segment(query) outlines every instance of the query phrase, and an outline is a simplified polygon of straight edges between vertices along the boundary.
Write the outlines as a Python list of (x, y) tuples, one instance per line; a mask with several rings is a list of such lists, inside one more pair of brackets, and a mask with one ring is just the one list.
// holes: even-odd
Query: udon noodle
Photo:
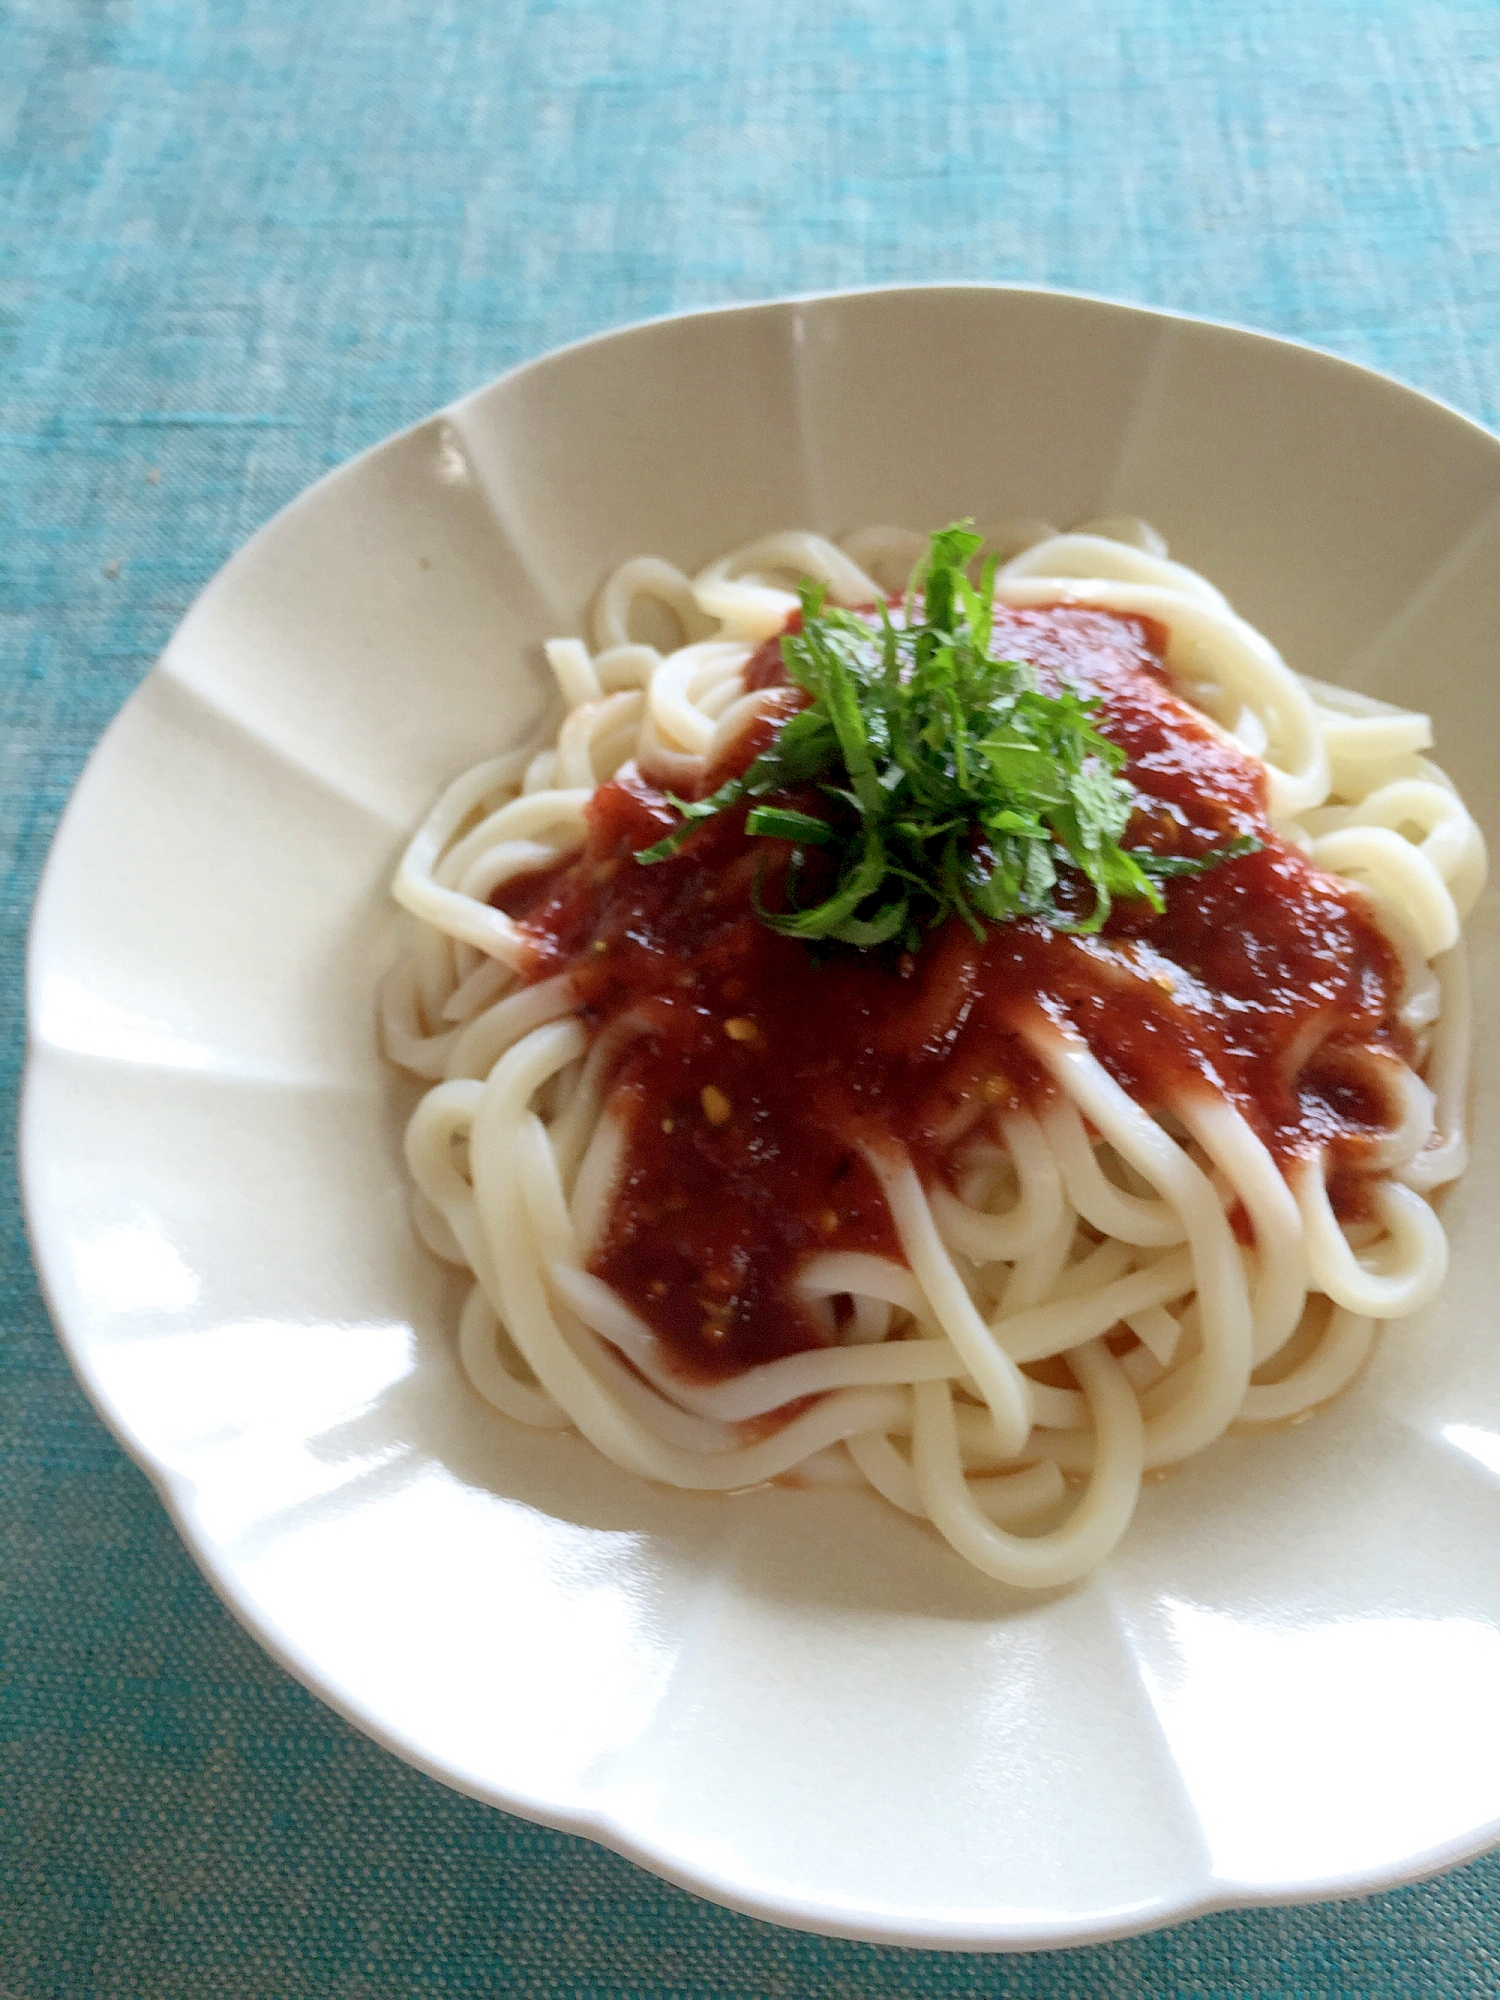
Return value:
[[(727, 896), (736, 951), (761, 949), (734, 843), (693, 864), (646, 926), (632, 854), (674, 817), (662, 794), (699, 798), (775, 723), (778, 675), (765, 671), (807, 576), (850, 609), (890, 600), (923, 552), (925, 537), (874, 527), (835, 543), (798, 531), (767, 536), (689, 577), (654, 557), (627, 562), (602, 588), (589, 635), (546, 646), (565, 713), (547, 742), (484, 761), (445, 792), (401, 860), (393, 891), (415, 921), (380, 1001), (387, 1054), (429, 1084), (406, 1134), (420, 1236), (472, 1280), (457, 1332), (463, 1367), (481, 1397), (521, 1424), (577, 1431), (622, 1469), (682, 1488), (732, 1490), (768, 1482), (863, 1481), (995, 1579), (1031, 1588), (1065, 1584), (1097, 1566), (1127, 1529), (1144, 1474), (1204, 1450), (1229, 1429), (1297, 1419), (1352, 1381), (1383, 1322), (1417, 1312), (1443, 1284), (1447, 1242), (1429, 1197), (1463, 1170), (1469, 1006), (1460, 924), (1485, 880), (1482, 838), (1450, 781), (1430, 760), (1427, 718), (1300, 676), (1144, 523), (1113, 519), (1062, 534), (1039, 522), (989, 530), (1009, 645), (1101, 646), (1107, 714), (1160, 714), (1218, 761), (1201, 789), (1232, 783), (1262, 803), (1269, 861), (1226, 863), (1188, 951), (1140, 921), (1086, 939), (1023, 923), (979, 1060), (966, 1057), (997, 961), (961, 936), (868, 972), (775, 938), (777, 978), (804, 977), (802, 1005), (767, 1015), (753, 980), (719, 980), (709, 943), (681, 948), (682, 901)], [(1287, 912), (1249, 910), (1233, 964), (1223, 954), (1223, 899), (1242, 880), (1313, 911), (1300, 943), (1333, 980), (1321, 1001), (1273, 966)], [(911, 1039), (891, 1056), (850, 997), (883, 979)], [(1262, 980), (1288, 986), (1275, 1041), (1238, 1069)], [(755, 1151), (799, 1175), (760, 1199)], [(846, 1034), (851, 1082), (829, 1078)]]

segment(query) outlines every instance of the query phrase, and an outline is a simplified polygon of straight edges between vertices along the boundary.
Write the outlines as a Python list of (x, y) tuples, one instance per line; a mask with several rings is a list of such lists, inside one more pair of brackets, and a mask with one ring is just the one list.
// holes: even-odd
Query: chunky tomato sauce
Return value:
[[(1349, 1050), (1374, 1043), (1408, 1058), (1411, 1042), (1396, 1019), (1401, 969), (1358, 893), (1276, 837), (1265, 818), (1265, 773), (1172, 692), (1160, 663), (1163, 634), (1150, 621), (1075, 606), (997, 613), (995, 650), (1100, 698), (1099, 728), (1125, 749), (1141, 804), (1124, 843), (1191, 856), (1253, 832), (1262, 849), (1164, 885), (1164, 915), (1140, 901), (1118, 904), (1101, 937), (1079, 938), (1030, 920), (989, 927), (983, 941), (954, 919), (916, 953), (811, 950), (760, 923), (750, 901), (756, 868), (773, 855), (763, 894), (773, 902), (788, 849), (746, 836), (743, 808), (707, 821), (672, 859), (647, 868), (633, 857), (678, 822), (661, 791), (630, 768), (594, 795), (585, 850), (565, 867), (506, 886), (499, 898), (536, 941), (535, 978), (571, 969), (586, 1022), (598, 1028), (631, 1011), (644, 1030), (624, 1043), (612, 1084), (629, 1129), (625, 1169), (591, 1267), (667, 1339), (686, 1364), (718, 1376), (819, 1343), (825, 1336), (792, 1293), (797, 1267), (819, 1249), (898, 1252), (883, 1198), (856, 1145), (862, 1135), (900, 1139), (927, 1180), (941, 1174), (954, 1138), (999, 1107), (1040, 1100), (1049, 1086), (1016, 1031), (1036, 1011), (1072, 1022), (1110, 1072), (1149, 1110), (1208, 1086), (1233, 1100), (1281, 1161), (1324, 1143), (1337, 1189), (1384, 1122), (1348, 1061)], [(708, 785), (743, 767), (803, 698), (785, 685), (775, 641), (752, 662), (751, 684), (784, 689)]]

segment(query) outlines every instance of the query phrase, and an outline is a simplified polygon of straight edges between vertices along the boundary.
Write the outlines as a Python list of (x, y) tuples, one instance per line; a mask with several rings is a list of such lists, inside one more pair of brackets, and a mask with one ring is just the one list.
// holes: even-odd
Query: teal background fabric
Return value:
[[(1500, 410), (1500, 14), (1487, 0), (950, 0), (2, 0), (0, 24), (0, 1067), (11, 1125), (22, 1045), (21, 953), (28, 907), (53, 824), (89, 749), (204, 582), (251, 530), (325, 468), (518, 360), (595, 329), (689, 304), (888, 279), (1003, 278), (1077, 287), (1261, 325), (1379, 364), (1493, 422)], [(912, 1954), (799, 1936), (710, 1907), (600, 1850), (458, 1799), (364, 1741), (271, 1665), (223, 1612), (71, 1379), (35, 1290), (7, 1161), (0, 1232), (0, 1564), (0, 1997), (99, 2000), (385, 2000), (417, 1995), (730, 1996), (1458, 1995), (1500, 1991), (1500, 1858), (1364, 1904), (1221, 1914), (1154, 1937), (1049, 1957)]]

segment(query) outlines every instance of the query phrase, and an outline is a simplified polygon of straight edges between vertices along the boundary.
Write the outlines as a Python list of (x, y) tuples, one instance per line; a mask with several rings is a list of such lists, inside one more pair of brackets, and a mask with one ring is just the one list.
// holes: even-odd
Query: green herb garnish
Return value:
[[(1093, 726), (1098, 703), (1067, 687), (1049, 696), (1028, 663), (991, 657), (994, 561), (976, 590), (966, 572), (982, 541), (960, 522), (936, 534), (896, 618), (882, 605), (875, 619), (827, 605), (822, 586), (803, 585), (801, 629), (780, 642), (788, 677), (812, 697), (745, 772), (702, 801), (673, 800), (683, 823), (635, 858), (649, 865), (674, 854), (699, 823), (741, 802), (814, 783), (830, 802), (830, 819), (780, 805), (754, 805), (745, 820), (749, 835), (793, 842), (784, 911), (769, 911), (755, 898), (761, 920), (784, 935), (868, 947), (895, 939), (915, 950), (922, 931), (957, 915), (980, 937), (986, 923), (1030, 915), (1068, 932), (1097, 933), (1117, 897), (1138, 898), (1163, 911), (1159, 879), (1199, 872), (1260, 845), (1249, 835), (1198, 857), (1162, 856), (1118, 844), (1137, 802), (1133, 788), (1120, 774), (1127, 755)], [(804, 908), (797, 893), (809, 846), (819, 848), (836, 868), (832, 891)], [(1056, 901), (1060, 885), (1076, 903), (1079, 878), (1089, 885), (1090, 902), (1082, 914)]]

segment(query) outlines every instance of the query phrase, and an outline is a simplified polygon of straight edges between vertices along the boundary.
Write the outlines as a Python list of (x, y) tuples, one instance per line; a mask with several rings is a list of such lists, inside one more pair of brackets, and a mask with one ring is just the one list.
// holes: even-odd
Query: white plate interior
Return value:
[[(688, 567), (771, 527), (1144, 513), (1304, 670), (1431, 710), (1442, 759), (1493, 841), (1497, 824), (1492, 678), (1500, 636), (1500, 444), (1459, 416), (1362, 369), (1268, 338), (1084, 299), (975, 286), (866, 293), (692, 315), (604, 337), (530, 365), (336, 472), (279, 516), (212, 583), (95, 754), (58, 834), (34, 921), (23, 1161), (34, 1245), (64, 1343), (104, 1415), (157, 1481), (189, 1545), (235, 1611), (295, 1673), (384, 1743), (467, 1792), (606, 1841), (677, 1881), (781, 1921), (889, 1941), (991, 1947), (1080, 1942), (1230, 1902), (1355, 1892), (1441, 1865), (1500, 1837), (1500, 1375), (1493, 1357), (1500, 1152), (1483, 1116), (1472, 1171), (1445, 1206), (1456, 1266), (1440, 1304), (1385, 1338), (1369, 1373), (1332, 1409), (1296, 1431), (1224, 1442), (1147, 1492), (1122, 1552), (1090, 1583), (1039, 1601), (1011, 1598), (869, 1494), (765, 1492), (729, 1499), (655, 1490), (620, 1473), (576, 1439), (523, 1431), (480, 1405), (456, 1370), (454, 1286), (410, 1235), (399, 1141), (408, 1095), (377, 1057), (370, 991), (392, 943), (385, 887), (402, 839), (449, 775), (529, 732), (548, 699), (539, 640), (574, 629), (601, 574), (631, 553), (659, 552)], [(1500, 945), (1493, 890), (1473, 919), (1479, 999), (1477, 1104), (1493, 1103)]]

